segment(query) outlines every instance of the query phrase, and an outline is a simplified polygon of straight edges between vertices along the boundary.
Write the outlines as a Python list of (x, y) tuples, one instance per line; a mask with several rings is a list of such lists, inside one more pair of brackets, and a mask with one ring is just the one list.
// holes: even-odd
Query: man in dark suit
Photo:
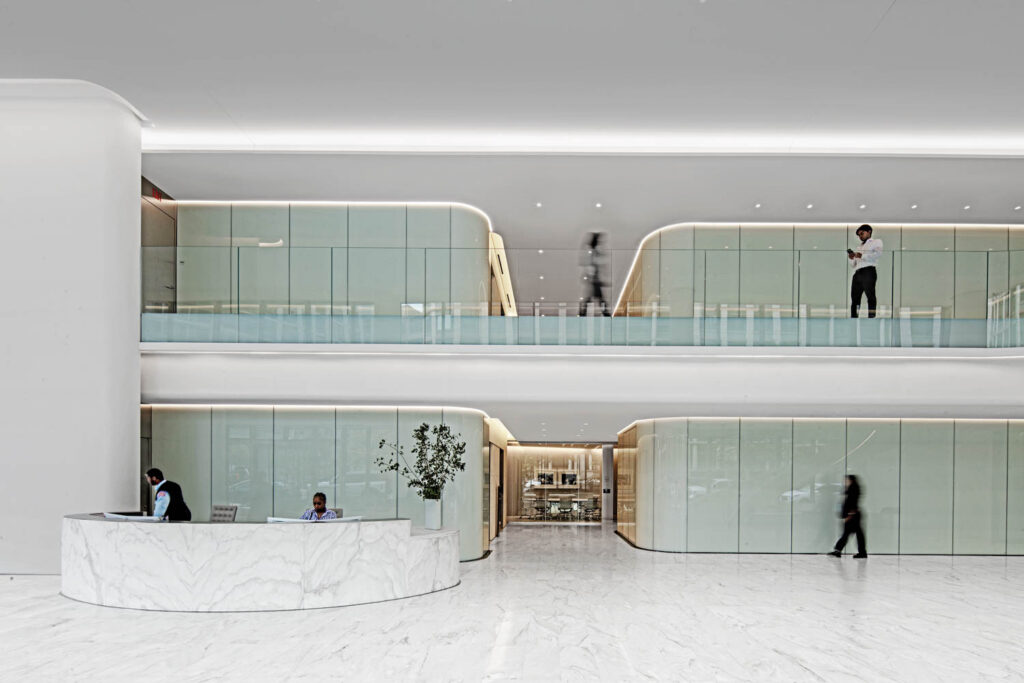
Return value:
[(181, 487), (176, 483), (165, 479), (161, 469), (151, 468), (146, 473), (150, 484), (154, 486), (155, 494), (154, 517), (160, 517), (172, 521), (191, 521), (191, 512), (184, 500)]

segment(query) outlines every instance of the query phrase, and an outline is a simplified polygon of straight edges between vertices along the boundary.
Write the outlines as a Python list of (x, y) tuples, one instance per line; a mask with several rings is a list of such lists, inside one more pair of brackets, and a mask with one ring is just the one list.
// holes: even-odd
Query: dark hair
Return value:
[(154, 477), (163, 480), (164, 476), (161, 470), (157, 468), (151, 468), (145, 472), (148, 477)]
[(319, 499), (323, 500), (326, 505), (326, 495), (322, 492), (316, 492), (313, 496), (314, 501), (319, 498)]
[(863, 224), (858, 228), (856, 232), (858, 232), (862, 230), (865, 230), (872, 234), (873, 230), (871, 226), (867, 224)]
[(846, 476), (850, 483), (849, 484), (846, 489), (846, 493), (849, 494), (850, 492), (855, 491), (859, 494), (860, 488), (858, 480), (856, 475), (852, 474), (847, 474)]

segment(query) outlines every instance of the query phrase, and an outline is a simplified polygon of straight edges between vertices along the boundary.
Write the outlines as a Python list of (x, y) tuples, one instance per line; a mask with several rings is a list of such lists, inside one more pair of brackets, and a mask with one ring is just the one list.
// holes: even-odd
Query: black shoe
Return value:
[(839, 551), (835, 550), (827, 554), (830, 556), (839, 558), (842, 557), (842, 553)]
[(853, 556), (855, 560), (856, 559), (865, 559), (868, 557), (866, 553), (858, 553)]

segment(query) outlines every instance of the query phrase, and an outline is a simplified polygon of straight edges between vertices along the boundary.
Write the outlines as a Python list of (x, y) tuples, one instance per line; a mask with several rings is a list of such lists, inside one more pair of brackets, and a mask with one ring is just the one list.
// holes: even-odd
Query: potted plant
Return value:
[(441, 529), (441, 496), (445, 485), (454, 479), (457, 472), (466, 470), (462, 457), (465, 453), (466, 445), (459, 434), (453, 434), (448, 426), (442, 424), (431, 427), (427, 423), (423, 423), (413, 431), (414, 444), (410, 451), (415, 458), (411, 466), (406, 459), (403, 446), (382, 439), (377, 448), (391, 452), (388, 456), (378, 456), (375, 461), (381, 472), (398, 472), (408, 479), (408, 486), (417, 490), (417, 494), (425, 501), (426, 529)]

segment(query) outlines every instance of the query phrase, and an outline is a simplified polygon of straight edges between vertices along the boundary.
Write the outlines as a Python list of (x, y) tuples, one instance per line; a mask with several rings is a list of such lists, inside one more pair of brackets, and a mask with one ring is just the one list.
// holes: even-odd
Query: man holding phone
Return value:
[(847, 248), (848, 258), (854, 271), (851, 288), (851, 318), (858, 318), (858, 311), (862, 296), (866, 295), (868, 303), (868, 317), (873, 319), (876, 315), (876, 291), (877, 273), (876, 266), (881, 256), (883, 245), (881, 240), (872, 238), (872, 229), (871, 225), (863, 224), (855, 232), (862, 242), (857, 251)]

